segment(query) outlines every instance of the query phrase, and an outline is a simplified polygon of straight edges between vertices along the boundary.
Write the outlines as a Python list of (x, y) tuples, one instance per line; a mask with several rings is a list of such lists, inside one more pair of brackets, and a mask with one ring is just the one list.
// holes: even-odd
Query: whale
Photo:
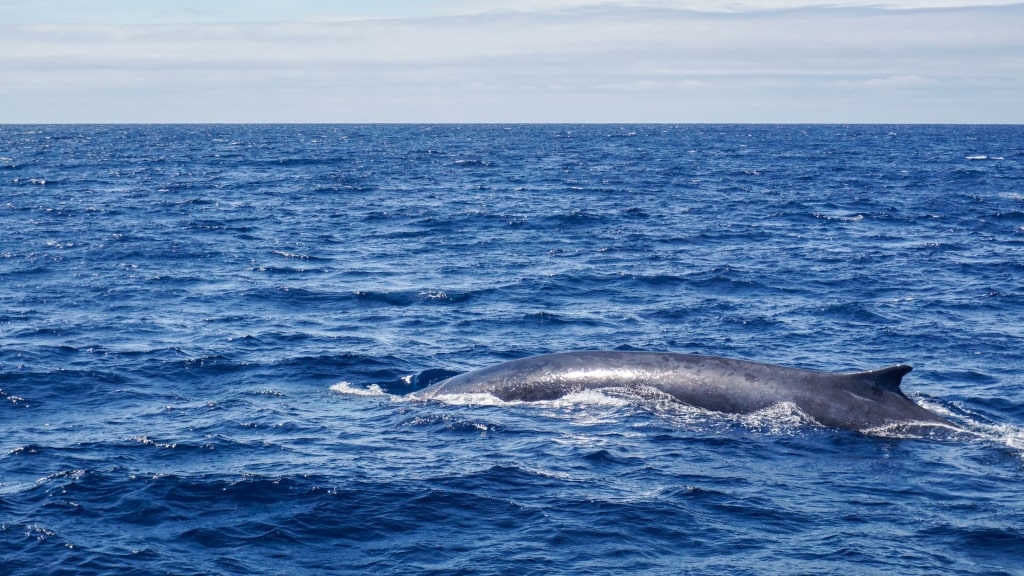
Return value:
[(823, 427), (859, 431), (895, 427), (919, 430), (924, 426), (961, 430), (956, 424), (918, 405), (903, 393), (900, 386), (904, 376), (913, 369), (908, 365), (897, 365), (869, 371), (842, 373), (788, 367), (745, 360), (695, 354), (635, 351), (595, 351), (553, 353), (517, 359), (453, 376), (420, 390), (418, 396), (424, 399), (443, 400), (447, 395), (488, 394), (506, 402), (555, 400), (580, 391), (615, 388), (637, 391), (656, 389), (687, 405), (715, 412), (735, 414), (748, 414), (788, 402)]

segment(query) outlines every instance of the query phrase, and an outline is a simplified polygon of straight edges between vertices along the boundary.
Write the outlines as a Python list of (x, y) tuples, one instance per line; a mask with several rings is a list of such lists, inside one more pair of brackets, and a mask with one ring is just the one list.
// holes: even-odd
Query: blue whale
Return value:
[(514, 360), (451, 377), (421, 390), (418, 395), (423, 398), (439, 398), (447, 395), (487, 393), (505, 401), (530, 401), (553, 400), (578, 391), (604, 388), (657, 389), (686, 404), (717, 412), (747, 414), (781, 403), (790, 403), (823, 426), (860, 431), (892, 426), (911, 427), (931, 426), (962, 430), (958, 426), (918, 405), (904, 395), (900, 388), (902, 378), (913, 369), (905, 364), (865, 372), (835, 373), (786, 367), (742, 360), (691, 354), (619, 351), (579, 351), (542, 355)]

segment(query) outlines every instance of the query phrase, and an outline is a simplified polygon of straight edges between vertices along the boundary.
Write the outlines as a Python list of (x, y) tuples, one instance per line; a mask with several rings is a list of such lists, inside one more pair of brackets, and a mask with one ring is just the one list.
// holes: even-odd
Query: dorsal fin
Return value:
[(897, 365), (876, 370), (857, 373), (855, 375), (882, 389), (898, 394), (903, 395), (900, 386), (903, 377), (913, 369), (910, 365)]

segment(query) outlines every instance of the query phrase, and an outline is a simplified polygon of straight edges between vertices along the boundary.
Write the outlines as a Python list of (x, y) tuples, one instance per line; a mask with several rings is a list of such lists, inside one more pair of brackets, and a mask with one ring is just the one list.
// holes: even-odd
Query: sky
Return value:
[(886, 0), (868, 2), (660, 0), (289, 0), (0, 0), (0, 123), (273, 122), (525, 122), (1011, 123), (1024, 125), (1024, 2), (953, 0)]

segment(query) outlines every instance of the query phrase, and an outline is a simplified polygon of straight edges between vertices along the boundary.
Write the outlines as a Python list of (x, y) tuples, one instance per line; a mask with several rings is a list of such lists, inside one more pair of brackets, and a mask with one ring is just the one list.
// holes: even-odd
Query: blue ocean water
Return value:
[[(1024, 551), (1024, 126), (473, 125), (197, 126), (0, 126), (0, 574), (1022, 574)], [(899, 437), (827, 429), (783, 408), (750, 416), (728, 416), (607, 392), (536, 404), (427, 402), (407, 394), (449, 375), (522, 356), (573, 349), (638, 349), (704, 353), (836, 372), (912, 363), (903, 388), (915, 400), (976, 433), (976, 438)]]

